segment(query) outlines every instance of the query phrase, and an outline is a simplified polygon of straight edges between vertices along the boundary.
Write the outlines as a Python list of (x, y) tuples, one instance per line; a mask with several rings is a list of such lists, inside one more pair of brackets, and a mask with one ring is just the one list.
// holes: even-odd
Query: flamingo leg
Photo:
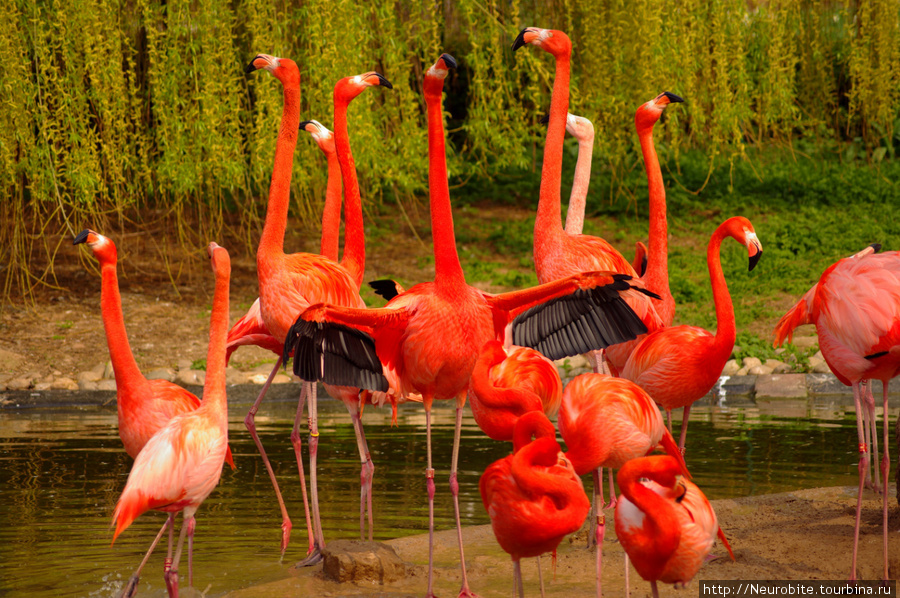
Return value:
[(131, 598), (135, 596), (141, 572), (166, 530), (174, 518), (174, 512), (168, 516), (166, 521), (161, 528), (135, 572), (133, 573), (125, 587), (118, 598)]
[(630, 598), (630, 586), (629, 577), (630, 573), (629, 560), (630, 559), (626, 551), (624, 554), (624, 576), (625, 594), (626, 598)]
[(686, 437), (689, 419), (689, 415), (692, 405), (688, 405), (684, 407), (683, 421), (681, 431), (680, 433), (679, 448), (683, 456), (685, 453), (685, 447)]
[[(601, 580), (602, 564), (602, 547), (605, 534), (605, 516), (603, 512), (603, 500), (601, 493), (599, 501), (596, 504), (596, 529), (595, 533), (596, 553), (597, 591), (597, 598), (602, 598), (602, 584)], [(602, 488), (602, 471), (598, 468), (596, 475), (597, 482)]]
[(322, 558), (320, 547), (316, 542), (310, 512), (309, 500), (307, 494), (305, 476), (302, 454), (302, 441), (299, 431), (300, 424), (309, 389), (307, 384), (303, 383), (291, 435), (291, 440), (294, 450), (298, 468), (308, 536), (308, 546), (307, 557), (295, 565), (295, 567), (304, 567), (318, 563)]
[(596, 534), (595, 524), (597, 517), (602, 511), (598, 512), (597, 507), (597, 498), (599, 495), (599, 504), (602, 505), (604, 501), (602, 490), (602, 468), (598, 468), (592, 475), (593, 483), (593, 492), (592, 497), (591, 510), (588, 517), (589, 524), (588, 531), (587, 548), (589, 549), (595, 545), (595, 532)]
[(357, 445), (361, 461), (360, 480), (360, 539), (365, 541), (365, 531), (366, 511), (368, 505), (370, 521), (369, 540), (372, 541), (370, 482), (368, 478), (369, 470), (368, 466), (371, 461), (363, 432), (358, 408), (348, 405), (357, 441)]
[(460, 553), (460, 562), (462, 578), (462, 586), (458, 595), (461, 598), (474, 598), (475, 594), (471, 592), (468, 584), (464, 552), (458, 494), (459, 490), (457, 475), (458, 475), (458, 457), (461, 433), (462, 415), (462, 407), (458, 403), (456, 414), (453, 449), (451, 463), (450, 485), (451, 493), (453, 498), (459, 549)]
[(610, 498), (610, 502), (605, 506), (608, 508), (615, 508), (617, 501), (615, 490), (613, 470), (612, 468), (608, 468), (608, 475)]
[(667, 426), (669, 430), (670, 434), (674, 436), (673, 432), (671, 414), (671, 410), (667, 409), (666, 410), (666, 414)]
[(365, 452), (367, 472), (366, 487), (366, 506), (368, 513), (368, 521), (369, 529), (368, 540), (373, 541), (374, 524), (373, 517), (373, 486), (374, 472), (375, 468), (368, 448), (363, 426), (360, 421), (359, 430)]
[(649, 582), (651, 583), (651, 587), (652, 593), (653, 598), (659, 598), (659, 594), (656, 580)]
[(178, 598), (179, 591), (178, 586), (178, 567), (182, 553), (185, 538), (191, 527), (190, 524), (193, 518), (193, 514), (189, 515), (185, 514), (185, 518), (183, 522), (177, 547), (171, 569), (165, 573), (165, 580), (168, 593), (170, 598)]
[(432, 465), (431, 421), (431, 402), (427, 398), (425, 403), (426, 415), (426, 432), (427, 452), (426, 485), (429, 501), (429, 555), (428, 578), (426, 598), (436, 598), (433, 591), (433, 546), (434, 524), (434, 497), (435, 493), (434, 472)]
[(519, 598), (524, 598), (523, 582), (522, 577), (520, 560), (514, 560), (514, 596), (516, 593), (516, 589), (518, 589), (518, 594)]
[[(868, 418), (868, 428), (871, 432), (867, 436), (871, 452), (867, 456), (867, 461), (870, 461), (872, 465), (867, 464), (867, 486), (871, 479), (871, 471), (874, 470), (874, 483), (871, 487), (876, 492), (882, 491), (882, 486), (880, 478), (880, 468), (875, 465), (879, 460), (878, 439), (874, 397), (872, 391), (872, 380), (862, 382), (865, 384), (865, 392), (863, 393), (861, 384), (861, 398), (864, 400)], [(871, 441), (869, 441), (869, 435), (871, 435)]]
[(255, 424), (255, 418), (261, 403), (281, 365), (283, 359), (279, 356), (274, 367), (269, 375), (258, 396), (244, 420), (245, 425), (254, 441), (263, 461), (275, 491), (282, 515), (282, 529), (281, 554), (283, 555), (289, 543), (292, 524), (271, 464), (257, 432)]
[(193, 581), (193, 561), (192, 557), (193, 553), (193, 540), (196, 521), (195, 517), (191, 517), (188, 523), (187, 537), (188, 547), (188, 559), (189, 567), (188, 574), (189, 588), (193, 587), (192, 579)]
[(168, 539), (168, 546), (167, 555), (164, 564), (164, 574), (171, 569), (173, 559), (174, 537), (174, 529), (175, 525), (174, 523), (175, 513), (173, 512), (169, 514), (167, 523), (169, 528)]
[[(882, 580), (888, 580), (888, 502), (887, 481), (889, 478), (890, 462), (889, 458), (888, 399), (888, 381), (884, 380), (883, 385), (883, 453), (881, 461), (881, 470), (882, 478), (885, 482), (883, 496), (883, 561), (884, 565), (883, 576)], [(877, 436), (877, 427), (873, 435)]]
[(310, 479), (310, 487), (313, 529), (318, 547), (320, 552), (325, 546), (324, 537), (321, 520), (318, 496), (317, 479), (317, 454), (319, 435), (317, 421), (317, 406), (316, 383), (305, 383), (308, 399), (309, 429)]
[(859, 461), (858, 465), (859, 477), (859, 483), (855, 521), (854, 538), (852, 555), (850, 581), (856, 581), (856, 569), (858, 549), (861, 512), (861, 505), (865, 479), (866, 467), (867, 462), (866, 457), (867, 448), (864, 439), (863, 421), (864, 415), (862, 410), (859, 383), (855, 382), (852, 384), (857, 418), (857, 423), (859, 446)]
[(541, 598), (545, 598), (545, 593), (544, 582), (542, 572), (542, 564), (541, 557), (539, 554), (537, 557), (537, 564), (539, 581), (541, 594)]

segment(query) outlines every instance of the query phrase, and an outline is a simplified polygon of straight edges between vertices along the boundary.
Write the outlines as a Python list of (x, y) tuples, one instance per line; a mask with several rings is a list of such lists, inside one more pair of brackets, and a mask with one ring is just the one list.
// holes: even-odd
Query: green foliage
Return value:
[(206, 358), (196, 360), (192, 361), (191, 366), (191, 370), (200, 370), (205, 371), (207, 367)]

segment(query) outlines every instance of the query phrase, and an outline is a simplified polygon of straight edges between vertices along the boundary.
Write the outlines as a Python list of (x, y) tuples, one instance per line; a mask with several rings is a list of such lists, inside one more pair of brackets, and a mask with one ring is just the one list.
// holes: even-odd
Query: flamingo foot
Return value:
[(471, 591), (467, 584), (461, 588), (457, 598), (479, 598), (478, 595)]
[(305, 559), (295, 564), (293, 568), (301, 568), (315, 565), (322, 561), (324, 558), (318, 546), (316, 546), (313, 551), (309, 553)]
[(613, 497), (610, 501), (604, 508), (605, 509), (611, 508), (615, 508), (618, 502), (617, 498)]
[(282, 559), (288, 546), (290, 541), (290, 537), (292, 528), (292, 523), (290, 519), (284, 519), (282, 525), (281, 555)]
[(704, 558), (704, 563), (707, 563), (717, 559), (721, 558), (721, 555), (707, 554)]
[(132, 598), (136, 595), (137, 591), (137, 587), (140, 578), (137, 574), (133, 574), (126, 585), (118, 596), (118, 598)]
[(164, 574), (164, 577), (169, 598), (178, 598), (179, 593), (178, 580), (178, 573), (177, 569), (171, 569)]

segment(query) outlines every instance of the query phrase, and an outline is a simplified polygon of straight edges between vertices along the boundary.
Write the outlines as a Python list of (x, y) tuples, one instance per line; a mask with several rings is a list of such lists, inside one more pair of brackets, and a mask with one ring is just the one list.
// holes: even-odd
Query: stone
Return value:
[(742, 359), (742, 366), (747, 368), (751, 368), (754, 366), (762, 365), (761, 359), (754, 357), (747, 357)]
[(844, 385), (831, 373), (813, 373), (807, 375), (807, 386), (810, 393), (816, 395), (831, 395), (852, 394), (852, 388)]
[(79, 386), (77, 382), (73, 379), (66, 377), (62, 376), (55, 379), (51, 385), (51, 389), (58, 390), (78, 390)]
[(91, 372), (96, 374), (98, 378), (96, 379), (98, 380), (102, 379), (104, 372), (106, 368), (106, 362), (100, 363), (93, 367), (90, 371)]
[(230, 385), (243, 384), (248, 383), (251, 376), (251, 374), (247, 372), (242, 372), (231, 367), (227, 367), (226, 370), (226, 384)]
[(205, 372), (201, 370), (194, 370), (188, 369), (186, 370), (180, 370), (177, 375), (176, 380), (179, 384), (187, 386), (197, 385), (201, 386), (204, 385), (205, 379)]
[(176, 364), (177, 369), (180, 371), (186, 370), (190, 370), (192, 366), (193, 362), (187, 359), (180, 359)]
[(723, 381), (720, 387), (726, 397), (733, 396), (740, 396), (747, 397), (752, 395), (757, 378), (756, 376), (744, 375), (734, 375)]
[(824, 359), (820, 357), (818, 357), (814, 355), (810, 357), (808, 362), (811, 369), (823, 363), (824, 363)]
[(102, 379), (102, 372), (98, 373), (96, 369), (79, 373), (76, 378), (76, 379), (79, 384), (84, 383), (94, 383)]
[(767, 359), (763, 365), (769, 368), (774, 372), (777, 367), (786, 365), (785, 363), (779, 360), (771, 359)]
[(798, 349), (807, 350), (814, 346), (818, 347), (818, 340), (817, 336), (803, 336), (797, 337), (795, 336), (791, 344)]
[(582, 355), (577, 355), (563, 359), (563, 367), (567, 367), (571, 370), (577, 368), (591, 368), (591, 365), (586, 358)]
[(255, 367), (250, 371), (253, 373), (263, 373), (267, 377), (271, 372), (274, 366), (274, 361), (260, 364)]
[(750, 375), (766, 375), (771, 374), (772, 370), (768, 367), (764, 365), (754, 365), (748, 369), (747, 374)]
[(819, 363), (812, 368), (812, 373), (832, 373), (827, 363), (823, 361)]
[(284, 384), (289, 383), (293, 381), (291, 377), (287, 375), (283, 374), (277, 374), (273, 379), (272, 384)]
[(32, 385), (32, 380), (27, 377), (20, 377), (10, 380), (6, 385), (8, 390), (28, 390)]
[(165, 380), (173, 383), (176, 377), (176, 373), (173, 369), (169, 368), (161, 368), (152, 370), (144, 376), (149, 380)]
[(102, 391), (116, 391), (117, 389), (115, 380), (105, 380), (107, 379), (97, 382), (97, 390)]
[(260, 374), (253, 374), (249, 376), (249, 382), (254, 384), (261, 385), (265, 384), (266, 380), (268, 379), (268, 375), (259, 373)]
[(404, 578), (407, 574), (407, 567), (397, 554), (393, 547), (383, 543), (354, 540), (336, 540), (328, 543), (322, 553), (324, 558), (323, 571), (326, 578), (339, 583), (352, 582), (373, 582), (381, 584), (394, 582)]
[(12, 372), (26, 362), (26, 357), (10, 351), (0, 349), (0, 371), (5, 372)]
[(768, 376), (760, 376), (757, 380), (754, 388), (757, 399), (764, 398), (803, 398), (807, 397), (806, 374), (773, 374)]
[(78, 381), (78, 389), (84, 391), (94, 391), (99, 389), (97, 381)]
[(793, 369), (791, 365), (786, 363), (781, 363), (774, 367), (772, 371), (773, 374), (791, 373)]
[(113, 367), (111, 361), (107, 361), (104, 367), (102, 378), (105, 379), (114, 379), (115, 376)]
[(745, 366), (745, 367), (740, 368), (735, 375), (738, 376), (744, 376), (748, 375), (748, 372), (749, 368)]

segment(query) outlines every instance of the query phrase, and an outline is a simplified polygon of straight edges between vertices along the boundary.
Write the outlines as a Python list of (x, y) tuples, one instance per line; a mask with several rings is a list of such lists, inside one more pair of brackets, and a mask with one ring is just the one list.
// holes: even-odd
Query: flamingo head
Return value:
[(298, 85), (300, 81), (300, 75), (299, 68), (293, 60), (286, 58), (281, 58), (265, 54), (258, 54), (248, 65), (245, 69), (245, 73), (250, 73), (256, 70), (263, 69), (271, 73), (285, 85), (292, 83)]
[(513, 52), (527, 44), (533, 45), (546, 51), (556, 57), (570, 57), (572, 48), (570, 39), (564, 32), (557, 30), (544, 29), (533, 27), (524, 27), (514, 41), (512, 48)]
[(753, 270), (761, 257), (762, 253), (762, 246), (755, 232), (752, 224), (747, 218), (741, 217), (734, 217), (725, 221), (720, 227), (726, 235), (730, 236), (747, 247), (749, 258), (749, 270)]
[(73, 241), (73, 245), (86, 244), (92, 251), (95, 257), (102, 263), (110, 263), (115, 264), (117, 260), (117, 252), (115, 244), (108, 238), (90, 229), (85, 229), (76, 236)]
[(230, 275), (231, 268), (230, 265), (230, 257), (226, 249), (218, 245), (214, 242), (210, 242), (207, 248), (207, 252), (213, 272), (217, 277)]
[(334, 90), (334, 98), (335, 102), (340, 101), (349, 102), (355, 98), (367, 88), (373, 86), (381, 86), (389, 89), (393, 89), (392, 84), (383, 76), (376, 72), (372, 71), (355, 76), (343, 78), (336, 83)]
[(316, 120), (300, 122), (299, 129), (308, 132), (316, 142), (321, 150), (327, 155), (331, 155), (335, 153), (334, 137), (332, 132)]
[(438, 98), (442, 95), (444, 79), (448, 76), (450, 67), (456, 69), (458, 65), (455, 58), (449, 54), (443, 53), (435, 63), (426, 71), (423, 85), (424, 93), (427, 97)]
[(680, 103), (684, 101), (681, 97), (669, 92), (663, 92), (651, 100), (641, 105), (637, 110), (635, 114), (635, 127), (640, 131), (652, 128), (659, 119), (666, 107), (671, 103)]
[(594, 136), (594, 128), (592, 122), (587, 118), (567, 113), (566, 124), (566, 131), (580, 142), (593, 142)]

